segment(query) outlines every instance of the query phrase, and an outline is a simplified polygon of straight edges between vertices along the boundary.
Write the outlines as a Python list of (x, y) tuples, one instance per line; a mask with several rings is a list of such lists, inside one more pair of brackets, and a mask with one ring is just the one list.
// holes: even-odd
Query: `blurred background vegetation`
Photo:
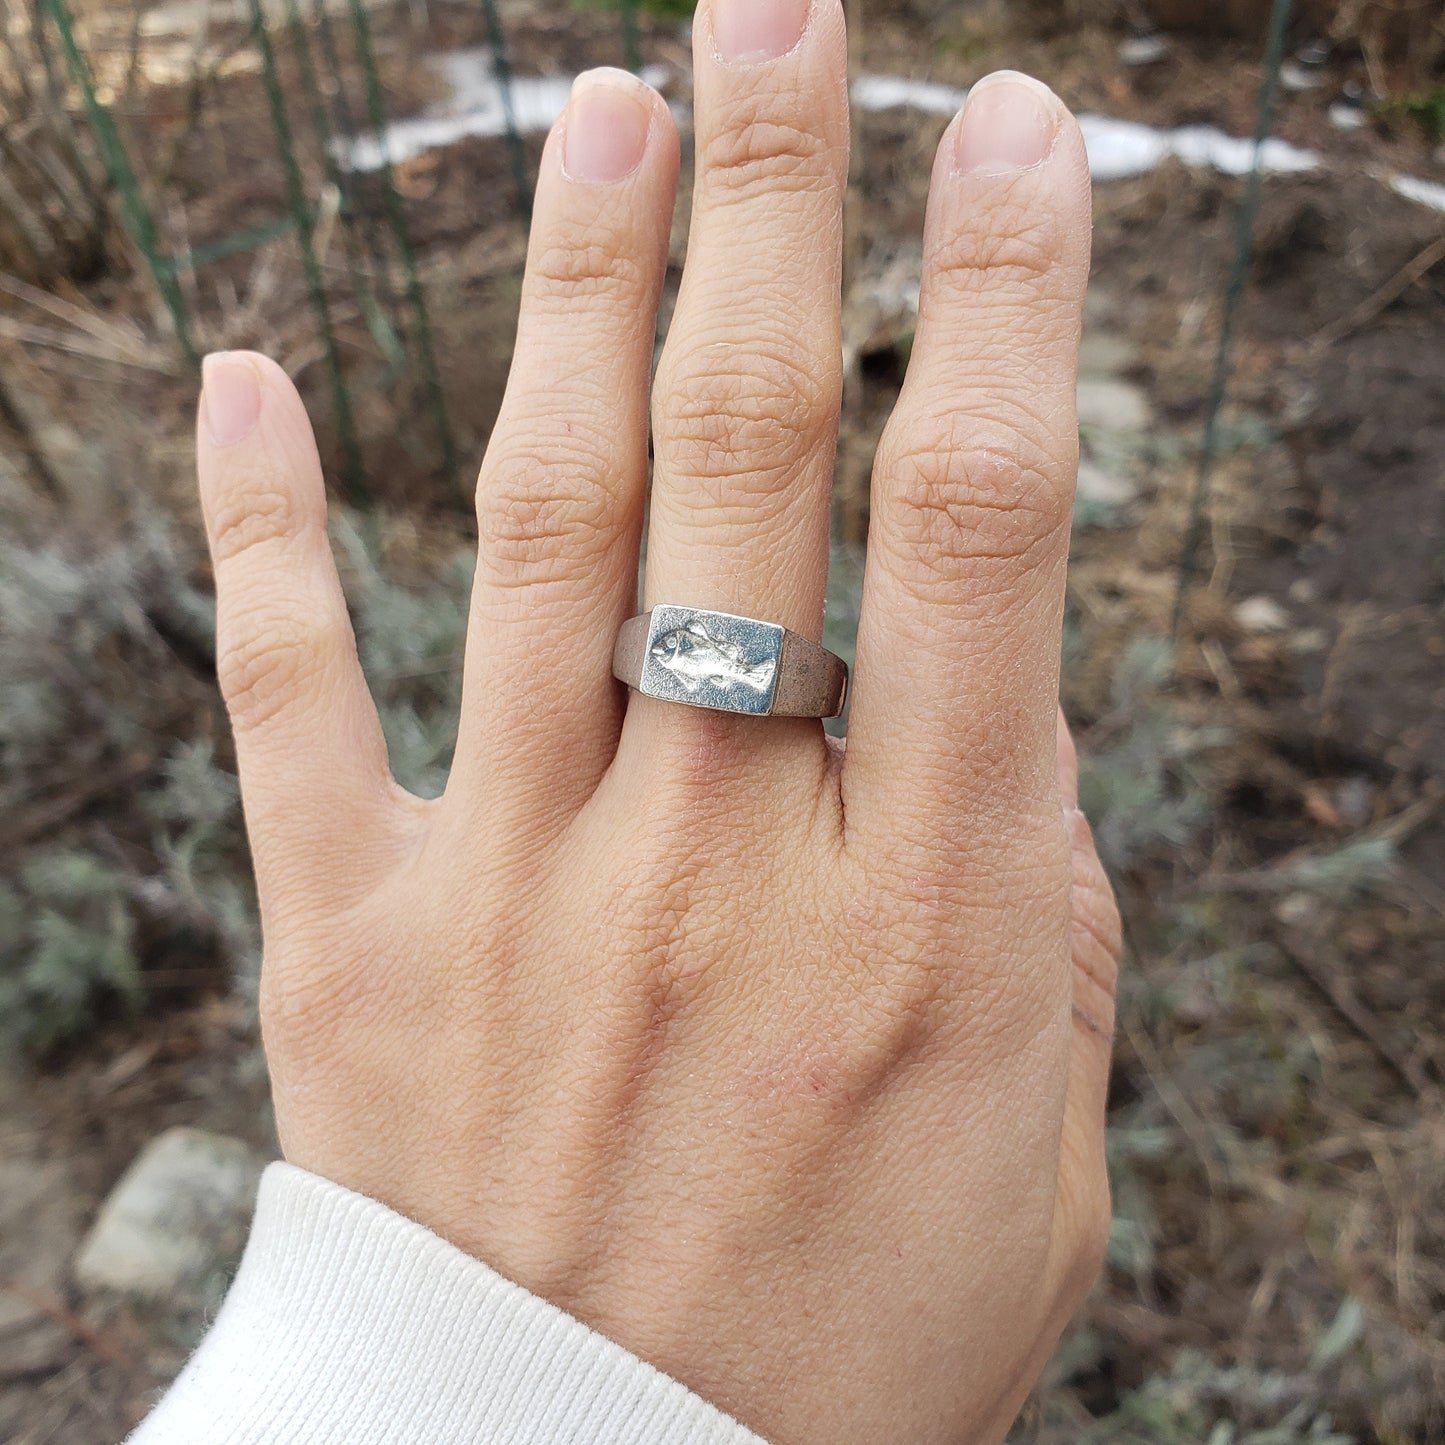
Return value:
[[(1445, 1439), (1445, 51), (1437, 0), (1297, 0), (1271, 54), (1269, 3), (1168, 0), (851, 0), (856, 149), (847, 223), (846, 356), (828, 641), (846, 654), (856, 613), (871, 451), (900, 383), (912, 338), (927, 161), (965, 86), (1001, 64), (1041, 74), (1084, 116), (1098, 180), (1095, 263), (1079, 389), (1083, 451), (1063, 693), (1084, 754), (1083, 797), (1120, 895), (1128, 936), (1110, 1145), (1118, 1217), (1108, 1273), (1015, 1432), (1018, 1442), (1396, 1445)], [(229, 742), (213, 682), (211, 582), (193, 497), (190, 445), (198, 352), (244, 344), (281, 359), (308, 397), (333, 485), (335, 542), (399, 777), (428, 794), (444, 786), (456, 710), (473, 526), (466, 494), (499, 402), (511, 347), (531, 184), (544, 131), (578, 69), (603, 62), (644, 68), (690, 127), (687, 0), (166, 0), (9, 0), (0, 35), (0, 1215), (0, 1438), (34, 1443), (118, 1439), (179, 1364), (225, 1281), (219, 1252), (183, 1299), (88, 1287), (72, 1261), (100, 1202), (149, 1139), (180, 1123), (275, 1154), (252, 1005), (260, 944)], [(688, 238), (685, 205), (676, 216), (663, 335)], [(1264, 95), (1280, 150), (1250, 151)]]

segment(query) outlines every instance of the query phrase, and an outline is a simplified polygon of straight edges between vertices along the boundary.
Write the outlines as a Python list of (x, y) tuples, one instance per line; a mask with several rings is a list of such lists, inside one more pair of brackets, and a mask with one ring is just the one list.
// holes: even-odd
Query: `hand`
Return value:
[[(1098, 1269), (1109, 1220), (1102, 1137), (1118, 921), (1073, 792), (1072, 748), (1055, 725), (1061, 618), (1076, 448), (1075, 371), (1090, 235), (1088, 174), (1078, 127), (1044, 86), (1013, 76), (982, 84), (943, 139), (933, 179), (920, 321), (906, 385), (878, 455), (851, 727), (845, 753), (812, 721), (746, 720), (627, 695), (609, 674), (617, 627), (632, 613), (647, 464), (649, 370), (679, 154), (667, 105), (630, 77), (590, 74), (545, 147), (511, 384), (478, 483), (479, 550), (456, 761), (444, 799), (422, 803), (394, 785), (329, 550), (322, 477), (302, 405), (280, 368), (255, 355), (210, 360), (198, 429), (202, 491), (219, 592), (219, 672), (234, 724), (267, 940), (260, 1006), (282, 1144), (290, 1161), (389, 1204), (615, 1339), (777, 1443), (998, 1440)], [(695, 21), (698, 174), (688, 270), (652, 397), (655, 460), (646, 596), (821, 630), (840, 375), (840, 215), (847, 165), (845, 40), (839, 0), (705, 0)]]

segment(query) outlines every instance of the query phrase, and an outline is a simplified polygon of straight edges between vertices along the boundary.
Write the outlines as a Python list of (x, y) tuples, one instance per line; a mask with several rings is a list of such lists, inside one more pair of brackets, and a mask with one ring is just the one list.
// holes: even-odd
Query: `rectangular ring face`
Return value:
[(643, 694), (669, 701), (736, 713), (764, 716), (771, 712), (782, 660), (783, 627), (722, 613), (670, 606), (653, 608), (639, 687)]

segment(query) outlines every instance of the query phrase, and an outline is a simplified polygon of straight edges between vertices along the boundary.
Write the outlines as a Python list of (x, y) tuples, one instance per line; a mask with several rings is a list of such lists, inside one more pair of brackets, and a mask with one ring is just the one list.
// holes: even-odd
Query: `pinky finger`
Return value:
[[(360, 885), (365, 869), (356, 851), (380, 847), (402, 816), (401, 795), (391, 779), (381, 725), (360, 668), (350, 621), (330, 548), (323, 477), (312, 432), (301, 401), (285, 371), (262, 355), (223, 352), (207, 358), (197, 426), (198, 480), (217, 589), (217, 672), (235, 733), (243, 799), (264, 913), (272, 915), (280, 894), (347, 878)], [(336, 857), (336, 839), (346, 839), (347, 863)]]

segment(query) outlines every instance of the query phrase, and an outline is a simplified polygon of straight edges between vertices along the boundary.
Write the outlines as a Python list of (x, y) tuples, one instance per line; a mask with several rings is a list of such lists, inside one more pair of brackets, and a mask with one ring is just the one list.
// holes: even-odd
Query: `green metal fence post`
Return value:
[(314, 226), (306, 199), (271, 43), (267, 32), (261, 0), (249, 0), (253, 26), (261, 56), (265, 85), (286, 185), (289, 207), (294, 218), (310, 302), (321, 334), (338, 427), (341, 437), (349, 498), (357, 505), (366, 505), (369, 501), (359, 443), (349, 393), (342, 368), (321, 272), (314, 245)]
[(399, 369), (405, 358), (390, 318), (383, 314), (362, 264), (353, 215), (347, 203), (345, 180), (335, 154), (329, 116), (320, 88), (298, 0), (286, 0), (287, 20), (293, 51), (311, 112), (311, 123), (328, 181), (336, 190), (340, 205), (338, 216), (349, 278), (361, 312), (374, 339), (392, 367)]
[(635, 73), (640, 71), (642, 63), (637, 10), (637, 0), (620, 0), (625, 60), (627, 68)]
[(57, 30), (68, 65), (80, 88), (86, 113), (108, 174), (120, 196), (123, 215), (132, 239), (145, 261), (170, 318), (178, 342), (191, 365), (200, 363), (191, 332), (183, 295), (161, 251), (155, 225), (115, 122), (108, 110), (99, 100), (90, 69), (77, 43), (65, 0), (45, 0), (46, 9)]
[(1219, 443), (1219, 425), (1226, 393), (1239, 305), (1245, 292), (1253, 256), (1254, 229), (1259, 203), (1262, 176), (1263, 147), (1272, 128), (1277, 90), (1291, 14), (1291, 0), (1273, 0), (1265, 62), (1265, 73), (1258, 97), (1253, 158), (1238, 216), (1235, 254), (1226, 293), (1223, 322), (1207, 409), (1201, 452), (1181, 558), (1170, 632), (1176, 642), (1182, 625), (1187, 596), (1195, 576)]
[[(373, 272), (372, 281), (373, 287), (404, 350), (406, 343), (406, 331), (392, 284), (391, 263), (380, 227), (372, 210), (352, 189), (347, 194), (348, 204), (353, 206)], [(354, 136), (358, 129), (347, 97), (344, 72), (333, 26), (328, 0), (311, 0), (312, 17), (317, 27), (322, 55), (333, 81), (332, 97), (337, 124), (333, 129), (341, 135)]]
[(406, 278), (406, 289), (422, 363), (429, 400), (443, 454), (443, 464), (453, 496), (460, 501), (461, 494), (454, 443), (447, 414), (427, 309), (400, 195), (397, 191), (386, 138), (386, 118), (370, 35), (369, 25), (361, 0), (347, 0), (354, 29), (358, 60), (363, 71), (369, 122), (376, 131), (382, 154), (381, 172), (389, 219)]
[(492, 54), (494, 71), (502, 103), (507, 147), (519, 211), (524, 220), (531, 221), (532, 198), (527, 173), (525, 150), (516, 118), (510, 57), (504, 29), (494, 0), (482, 0), (483, 13)]
[[(35, 49), (41, 60), (45, 83), (45, 96), (50, 107), (60, 116), (66, 111), (63, 87), (53, 51), (46, 30), (44, 13), (40, 4), (35, 4), (30, 17), (31, 32)], [(68, 124), (56, 127), (62, 132), (65, 148), (78, 176), (96, 193), (100, 191), (101, 177), (96, 174), (92, 160), (79, 142), (76, 128)], [(97, 230), (103, 225), (103, 218), (98, 212), (96, 220)]]

